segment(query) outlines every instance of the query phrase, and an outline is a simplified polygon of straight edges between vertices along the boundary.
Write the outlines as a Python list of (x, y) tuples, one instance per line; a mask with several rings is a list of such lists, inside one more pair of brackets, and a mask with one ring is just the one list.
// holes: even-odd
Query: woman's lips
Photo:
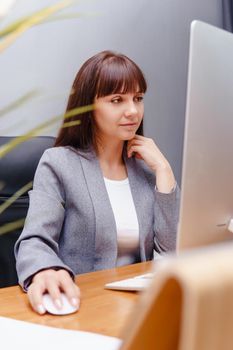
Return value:
[(136, 123), (129, 123), (125, 124), (120, 124), (120, 126), (134, 126), (138, 124)]

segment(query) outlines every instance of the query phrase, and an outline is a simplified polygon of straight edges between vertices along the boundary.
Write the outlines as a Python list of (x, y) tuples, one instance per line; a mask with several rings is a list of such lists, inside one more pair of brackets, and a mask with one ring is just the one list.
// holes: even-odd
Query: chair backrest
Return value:
[[(20, 189), (31, 181), (32, 181), (39, 161), (44, 151), (53, 146), (55, 139), (54, 137), (46, 136), (38, 136), (23, 142), (13, 149), (2, 158), (0, 160), (0, 206), (6, 202), (11, 197)], [(15, 266), (14, 245), (22, 230), (22, 228), (18, 228), (4, 234), (0, 234), (0, 287), (5, 287), (17, 284), (17, 276)], [(28, 193), (26, 192), (13, 202), (4, 212), (0, 213), (0, 228), (8, 224), (26, 217), (29, 203)], [(12, 137), (0, 136), (0, 147), (6, 145), (7, 143), (17, 141), (20, 137)]]

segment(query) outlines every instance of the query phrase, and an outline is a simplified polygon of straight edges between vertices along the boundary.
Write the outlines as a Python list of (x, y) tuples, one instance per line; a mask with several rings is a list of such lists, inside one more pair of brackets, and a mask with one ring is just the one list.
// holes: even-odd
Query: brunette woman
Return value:
[[(82, 106), (95, 104), (94, 110), (65, 120), (53, 148), (47, 150), (42, 157), (35, 175), (33, 189), (30, 193), (30, 205), (24, 229), (15, 247), (19, 282), (27, 293), (32, 306), (38, 313), (43, 314), (45, 310), (42, 304), (42, 296), (46, 291), (50, 294), (58, 308), (60, 307), (60, 291), (65, 292), (71, 303), (75, 305), (79, 303), (79, 290), (73, 279), (78, 274), (153, 259), (154, 255), (175, 249), (178, 214), (178, 204), (179, 191), (170, 165), (153, 140), (143, 136), (144, 103), (143, 99), (147, 86), (142, 72), (138, 66), (126, 56), (108, 51), (104, 51), (92, 57), (85, 62), (76, 76), (68, 103), (67, 111)], [(67, 128), (67, 121), (74, 123)]]

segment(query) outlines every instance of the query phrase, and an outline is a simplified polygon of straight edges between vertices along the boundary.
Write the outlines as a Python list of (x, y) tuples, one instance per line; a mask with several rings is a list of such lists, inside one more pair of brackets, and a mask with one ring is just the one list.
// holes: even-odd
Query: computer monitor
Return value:
[[(233, 34), (199, 21), (193, 21), (191, 25), (187, 95), (182, 177), (180, 214), (177, 241), (177, 251), (181, 252), (192, 248), (204, 246), (228, 240), (233, 240), (233, 233), (228, 228), (230, 221), (233, 217)], [(142, 279), (130, 279), (109, 283), (104, 287), (112, 289), (135, 290), (143, 290), (148, 284), (148, 280)], [(156, 260), (155, 269), (159, 265)]]
[(187, 95), (182, 177), (180, 216), (177, 244), (177, 251), (233, 239), (233, 232), (228, 231), (228, 226), (233, 214), (233, 34), (200, 21), (193, 21), (191, 25)]
[[(177, 248), (179, 252), (188, 249), (202, 246), (204, 248), (181, 254), (176, 259), (176, 254), (160, 261), (160, 279), (165, 276), (161, 266), (172, 270), (169, 278), (160, 281), (156, 272), (150, 285), (141, 298), (139, 305), (135, 310), (126, 332), (126, 336), (120, 350), (162, 349), (188, 349), (181, 344), (182, 328), (186, 326), (185, 335), (189, 342), (190, 348), (207, 348), (198, 346), (196, 340), (204, 339), (208, 342), (219, 345), (217, 339), (221, 339), (221, 346), (224, 342), (232, 349), (232, 334), (229, 330), (227, 337), (224, 328), (216, 327), (216, 337), (206, 333), (205, 321), (220, 319), (221, 312), (213, 307), (212, 313), (204, 309), (206, 296), (211, 295), (209, 300), (213, 301), (225, 287), (227, 297), (225, 301), (231, 305), (229, 272), (226, 275), (226, 269), (231, 268), (230, 262), (233, 250), (233, 233), (228, 230), (229, 223), (233, 216), (233, 40), (232, 34), (199, 21), (194, 21), (191, 25), (190, 48), (186, 114), (181, 192), (181, 201)], [(210, 278), (210, 285), (218, 286), (212, 292), (207, 294), (203, 287), (203, 279), (211, 269), (212, 264), (207, 264), (212, 258), (215, 271), (220, 275), (228, 276), (224, 288), (221, 282), (217, 284), (214, 279)], [(179, 264), (181, 259), (190, 258), (194, 268), (180, 269)], [(185, 297), (187, 286), (193, 280), (188, 277), (192, 272), (198, 283), (193, 285), (189, 297)], [(180, 273), (185, 271), (187, 285), (180, 277)], [(210, 244), (231, 240), (231, 244), (225, 243), (214, 246)], [(183, 317), (188, 310), (190, 315), (190, 323)], [(220, 298), (217, 303), (217, 308), (222, 307), (221, 301), (225, 298)], [(197, 311), (197, 305), (205, 318), (201, 318)], [(202, 264), (205, 272), (198, 281), (202, 271)], [(199, 272), (195, 269), (199, 260)], [(197, 326), (202, 337), (198, 337)], [(202, 293), (205, 297), (201, 298), (197, 295)], [(188, 265), (184, 259), (183, 267)], [(207, 259), (200, 261), (201, 256)], [(154, 269), (158, 266), (156, 261)]]

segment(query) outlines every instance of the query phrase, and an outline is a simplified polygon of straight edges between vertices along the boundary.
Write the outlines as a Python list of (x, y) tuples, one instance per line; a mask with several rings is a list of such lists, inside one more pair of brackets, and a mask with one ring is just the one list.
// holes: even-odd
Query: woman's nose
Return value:
[(136, 107), (134, 102), (131, 102), (127, 104), (125, 111), (125, 116), (128, 117), (132, 116), (138, 113), (138, 111)]

